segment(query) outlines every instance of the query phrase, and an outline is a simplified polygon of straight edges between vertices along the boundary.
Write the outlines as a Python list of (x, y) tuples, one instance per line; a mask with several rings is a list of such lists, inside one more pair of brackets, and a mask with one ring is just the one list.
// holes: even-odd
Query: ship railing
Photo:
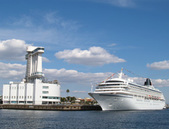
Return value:
[(129, 86), (123, 85), (116, 86), (118, 85), (114, 86), (101, 86), (101, 85), (96, 88), (127, 88)]
[(94, 91), (125, 91), (127, 89), (123, 88), (106, 88), (102, 89), (97, 89)]
[(126, 83), (118, 82), (108, 82), (104, 83), (105, 82), (99, 84), (111, 84), (122, 85), (126, 85)]

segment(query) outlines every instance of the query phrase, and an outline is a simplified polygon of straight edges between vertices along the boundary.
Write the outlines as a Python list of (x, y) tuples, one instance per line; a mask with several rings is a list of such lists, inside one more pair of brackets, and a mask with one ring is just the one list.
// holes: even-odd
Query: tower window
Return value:
[(46, 91), (41, 92), (44, 94), (48, 94), (50, 92)]
[(43, 86), (43, 89), (48, 89), (50, 87), (48, 86)]

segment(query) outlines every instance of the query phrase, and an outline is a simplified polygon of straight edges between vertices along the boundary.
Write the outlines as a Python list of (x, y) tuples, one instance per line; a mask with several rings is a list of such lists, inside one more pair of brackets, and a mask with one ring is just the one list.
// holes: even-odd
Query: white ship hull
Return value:
[(100, 105), (103, 111), (104, 110), (162, 110), (165, 106), (165, 101), (157, 100), (148, 100), (144, 98), (140, 98), (128, 95), (119, 94), (97, 93), (89, 93), (89, 95), (95, 99)]
[(130, 78), (126, 79), (124, 79), (122, 78), (123, 74), (122, 69), (120, 74), (119, 72), (119, 77), (117, 78), (110, 78), (110, 77), (104, 81), (98, 84), (94, 92), (91, 88), (91, 93), (88, 94), (95, 99), (100, 105), (103, 111), (104, 110), (162, 110), (165, 106), (165, 99), (163, 93), (159, 90), (155, 88), (154, 87), (152, 84), (150, 79), (148, 77), (146, 80), (143, 85), (138, 84), (134, 82)]

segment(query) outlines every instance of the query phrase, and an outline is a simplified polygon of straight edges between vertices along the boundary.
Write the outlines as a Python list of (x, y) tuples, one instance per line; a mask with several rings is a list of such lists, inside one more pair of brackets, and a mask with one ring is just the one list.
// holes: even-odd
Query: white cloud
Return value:
[(66, 29), (67, 31), (69, 30), (73, 31), (71, 30), (76, 30), (80, 27), (82, 26), (80, 25), (79, 24), (77, 21), (69, 20), (67, 20), (61, 17), (55, 12), (48, 12), (50, 13), (46, 13), (43, 18), (44, 18), (44, 19), (48, 24), (53, 25), (58, 29)]
[(19, 26), (32, 27), (33, 25), (31, 17), (25, 15), (23, 16), (19, 19), (15, 19), (15, 21), (13, 23), (9, 22), (7, 23), (14, 26)]
[(26, 67), (25, 65), (17, 64), (13, 64), (0, 62), (0, 78), (3, 79), (10, 79), (11, 81), (15, 80), (19, 80), (23, 79), (25, 75)]
[(8, 40), (0, 41), (0, 60), (23, 60), (21, 61), (25, 60), (26, 48), (29, 45), (24, 42), (26, 41), (14, 39), (10, 39), (12, 40)]
[[(20, 39), (22, 37), (23, 40), (27, 41), (36, 42), (40, 42), (53, 44), (57, 44), (64, 45), (65, 43), (76, 42), (74, 41), (78, 42), (77, 35), (78, 35), (76, 32), (81, 26), (79, 23), (73, 20), (68, 20), (61, 17), (55, 12), (50, 12), (48, 13), (39, 14), (35, 13), (31, 16), (27, 16), (25, 15), (23, 16), (18, 18), (14, 18), (9, 21), (6, 21), (7, 24), (3, 24), (3, 28), (0, 28), (0, 37), (3, 37), (3, 39), (11, 39), (16, 38)], [(36, 17), (36, 19), (33, 18)], [(37, 20), (38, 18), (38, 22)]]
[[(87, 73), (79, 72), (75, 70), (57, 69), (44, 69), (43, 71), (46, 77), (50, 80), (58, 80), (61, 84), (61, 86), (64, 86), (64, 84), (73, 84), (77, 85), (81, 84), (84, 85), (89, 86), (92, 84), (90, 83), (97, 84), (100, 82), (101, 82), (114, 73)], [(13, 64), (0, 62), (0, 78), (12, 81), (18, 81), (24, 78), (25, 77), (26, 65), (18, 64)], [(165, 87), (169, 86), (169, 79), (151, 79), (154, 86), (157, 87)], [(129, 77), (130, 79), (134, 80), (134, 82), (139, 83), (137, 84), (143, 85), (145, 81), (145, 78), (135, 77)], [(86, 92), (84, 91), (73, 91), (76, 92)], [(129, 78), (127, 76), (123, 78)]]
[(110, 4), (115, 6), (124, 7), (134, 7), (136, 5), (134, 1), (135, 0), (88, 0), (90, 1), (103, 3)]
[(77, 49), (70, 50), (66, 50), (62, 51), (56, 53), (55, 56), (59, 59), (64, 59), (66, 62), (74, 64), (93, 65), (91, 66), (102, 65), (112, 63), (116, 63), (125, 62), (125, 60), (117, 57), (114, 55), (112, 55), (109, 53), (104, 49), (100, 47), (93, 47), (89, 48), (89, 50), (82, 50), (77, 48)]
[[(60, 82), (61, 82), (61, 86), (63, 84), (82, 84), (90, 87), (91, 83), (96, 84), (97, 84), (103, 81), (107, 78), (111, 76), (114, 73), (87, 73), (79, 72), (75, 70), (71, 70), (61, 69), (60, 70), (54, 69), (44, 69), (44, 72), (45, 74), (48, 78), (53, 80), (56, 79)], [(152, 83), (155, 87), (168, 87), (169, 85), (169, 79), (151, 79)], [(129, 79), (133, 80), (136, 84), (137, 83), (141, 85), (144, 85), (144, 83), (146, 80), (146, 78), (138, 77), (130, 77), (126, 75), (122, 77), (125, 79), (131, 78)], [(117, 77), (118, 75), (116, 74), (112, 77)]]
[[(150, 79), (154, 87), (168, 87), (169, 85), (169, 79)], [(129, 78), (129, 79), (134, 81), (132, 82), (138, 83), (136, 84), (144, 85), (144, 83), (146, 80), (146, 78), (140, 77), (131, 77), (125, 76), (125, 78)]]
[(107, 77), (111, 75), (111, 73), (87, 73), (79, 72), (75, 70), (70, 70), (62, 69), (56, 70), (58, 69), (44, 69), (44, 73), (46, 77), (53, 80), (56, 79), (60, 82), (63, 83), (72, 83), (85, 84), (90, 85), (91, 81), (93, 83), (97, 83), (102, 81)]
[(166, 61), (155, 62), (151, 64), (147, 64), (147, 67), (154, 69), (160, 70), (163, 69), (169, 69), (169, 60), (164, 60)]
[(71, 92), (75, 93), (88, 93), (88, 91), (80, 91), (79, 91), (76, 90)]
[[(31, 46), (28, 44), (26, 44), (24, 40), (14, 39), (10, 39), (12, 40), (8, 40), (0, 41), (0, 60), (8, 60), (12, 61), (10, 60), (17, 61), (15, 60), (23, 61), (27, 61), (25, 60), (26, 50), (27, 46)], [(42, 57), (43, 61), (46, 62), (50, 62), (50, 60), (45, 57)]]
[(164, 87), (169, 86), (169, 79), (164, 80), (166, 79), (153, 79), (152, 82), (153, 80), (153, 85), (160, 87)]
[(118, 45), (115, 43), (113, 43), (108, 46), (113, 46), (111, 47)]
[(43, 62), (50, 62), (50, 60), (48, 58), (44, 57), (42, 57)]
[[(151, 79), (152, 83), (155, 87), (168, 87), (169, 85), (169, 79)], [(143, 78), (136, 78), (136, 76), (133, 80), (138, 83), (143, 85), (145, 81), (145, 79)]]

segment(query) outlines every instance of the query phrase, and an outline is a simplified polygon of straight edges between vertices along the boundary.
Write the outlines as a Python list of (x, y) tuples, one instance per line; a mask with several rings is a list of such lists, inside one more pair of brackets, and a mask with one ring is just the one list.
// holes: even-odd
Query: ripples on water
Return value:
[(4, 110), (0, 110), (0, 128), (5, 129), (112, 129), (164, 129), (169, 129), (169, 110), (153, 111), (46, 111), (24, 110), (8, 110), (2, 109)]

